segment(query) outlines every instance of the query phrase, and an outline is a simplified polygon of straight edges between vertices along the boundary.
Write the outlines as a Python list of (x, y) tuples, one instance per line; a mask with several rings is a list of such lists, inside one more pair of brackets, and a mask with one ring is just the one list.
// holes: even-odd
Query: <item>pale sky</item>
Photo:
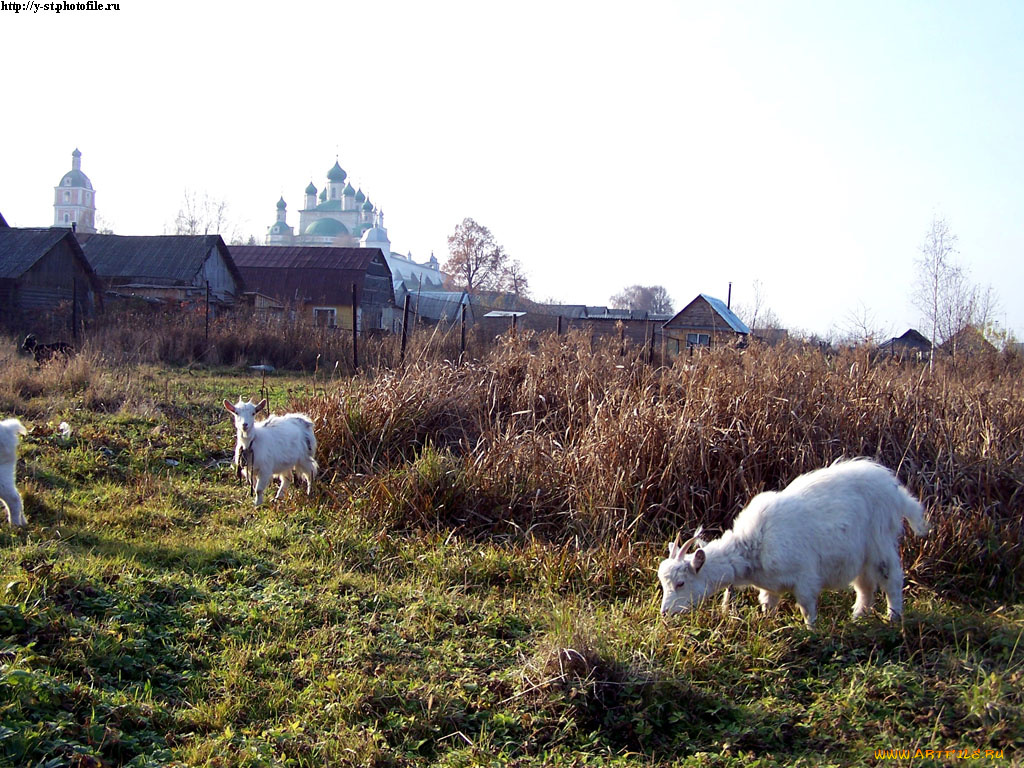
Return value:
[(372, 0), (292, 3), (120, 0), (120, 10), (0, 13), (0, 69), (4, 74), (4, 115), (0, 148), (0, 211), (12, 226), (47, 226), (53, 223), (53, 192), (77, 147), (96, 192), (99, 220), (119, 234), (161, 234), (169, 229), (187, 189), (227, 201), (234, 228), (262, 242), (283, 194), (294, 227), (310, 180), (320, 189), (335, 158), (384, 213), (393, 249), (419, 260), (447, 258), (447, 237), (465, 216), (479, 221), (525, 267), (535, 299), (603, 305), (627, 284), (663, 284), (680, 308), (701, 292), (724, 298), (732, 281), (734, 303), (750, 303), (755, 279), (768, 306), (788, 327), (825, 334), (866, 310), (878, 329), (895, 335), (922, 323), (909, 300), (918, 252), (933, 215), (943, 216), (959, 239), (959, 260), (977, 283), (996, 287), (1002, 324), (1024, 339), (1024, 20), (1022, 2), (594, 2), (437, 2)]

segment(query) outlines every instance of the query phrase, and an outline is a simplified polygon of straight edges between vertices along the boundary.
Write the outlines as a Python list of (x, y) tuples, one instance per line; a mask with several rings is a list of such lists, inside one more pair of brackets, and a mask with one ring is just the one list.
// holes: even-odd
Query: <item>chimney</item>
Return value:
[(731, 310), (731, 297), (732, 283), (731, 280), (728, 284), (727, 304), (727, 308)]

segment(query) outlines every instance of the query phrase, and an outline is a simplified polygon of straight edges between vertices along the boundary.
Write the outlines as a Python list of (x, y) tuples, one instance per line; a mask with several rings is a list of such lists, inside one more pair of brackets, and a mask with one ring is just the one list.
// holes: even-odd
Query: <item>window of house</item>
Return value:
[(64, 202), (66, 202), (66, 203), (70, 201), (70, 192), (65, 190), (64, 195)]
[(319, 327), (336, 327), (336, 309), (332, 307), (314, 307), (313, 312), (314, 324)]
[(698, 346), (705, 347), (710, 347), (710, 335), (701, 333), (688, 333), (686, 342), (688, 347)]

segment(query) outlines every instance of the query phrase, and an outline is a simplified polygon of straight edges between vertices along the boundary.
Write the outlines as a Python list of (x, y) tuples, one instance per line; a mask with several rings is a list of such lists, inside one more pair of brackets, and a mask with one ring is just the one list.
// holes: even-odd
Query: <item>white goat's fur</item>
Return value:
[(26, 520), (24, 516), (22, 499), (17, 489), (15, 481), (15, 473), (17, 457), (17, 449), (19, 437), (28, 433), (25, 428), (15, 417), (0, 421), (0, 500), (7, 509), (8, 513), (8, 520), (11, 525), (20, 527), (26, 525)]
[(732, 529), (706, 545), (699, 541), (692, 555), (676, 543), (669, 544), (669, 557), (660, 563), (659, 578), (663, 590), (662, 613), (682, 613), (718, 590), (732, 586), (756, 586), (760, 591), (759, 599), (763, 610), (775, 609), (781, 592), (792, 592), (808, 627), (816, 620), (818, 595), (825, 589), (839, 589), (851, 584), (857, 596), (852, 615), (857, 619), (872, 609), (876, 588), (881, 585), (887, 597), (889, 620), (898, 620), (902, 614), (903, 574), (898, 550), (904, 518), (917, 536), (924, 536), (930, 530), (921, 505), (888, 469), (868, 459), (853, 459), (800, 476), (781, 492), (764, 492), (754, 497), (735, 519)]
[(274, 477), (280, 479), (280, 487), (275, 498), (280, 498), (296, 474), (306, 481), (307, 495), (311, 493), (313, 481), (320, 467), (314, 459), (317, 445), (312, 420), (306, 414), (290, 413), (280, 416), (271, 416), (257, 423), (255, 416), (266, 409), (268, 400), (264, 399), (258, 404), (241, 400), (234, 404), (224, 399), (224, 407), (233, 414), (236, 431), (234, 463), (253, 485), (256, 507), (263, 503), (266, 489)]

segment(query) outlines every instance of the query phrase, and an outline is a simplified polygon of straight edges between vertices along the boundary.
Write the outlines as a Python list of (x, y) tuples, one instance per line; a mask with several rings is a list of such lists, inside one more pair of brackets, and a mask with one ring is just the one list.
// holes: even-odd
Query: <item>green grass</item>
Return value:
[[(740, 593), (728, 618), (711, 605), (669, 622), (660, 618), (654, 569), (663, 552), (661, 541), (635, 541), (615, 552), (525, 535), (468, 533), (441, 509), (476, 491), (442, 450), (422, 450), (393, 468), (393, 481), (369, 484), (328, 468), (313, 498), (292, 490), (284, 500), (256, 510), (229, 466), (234, 434), (219, 401), (259, 391), (259, 379), (237, 373), (146, 369), (88, 377), (72, 388), (42, 384), (8, 396), (31, 432), (23, 447), (18, 473), (30, 524), (25, 532), (0, 527), (0, 764), (14, 766), (492, 766), (658, 766), (1020, 764), (1024, 761), (1024, 606), (983, 594), (965, 601), (921, 584), (908, 585), (904, 626), (848, 619), (853, 594), (826, 594), (816, 629), (806, 630), (789, 600), (775, 617), (759, 616), (753, 593)], [(272, 406), (284, 409), (313, 393), (311, 378), (277, 375), (268, 381)], [(875, 761), (876, 749), (966, 749), (982, 751), (980, 760), (918, 757)], [(73, 427), (69, 440), (56, 430), (62, 420)], [(406, 511), (400, 521), (387, 507), (397, 503)]]

